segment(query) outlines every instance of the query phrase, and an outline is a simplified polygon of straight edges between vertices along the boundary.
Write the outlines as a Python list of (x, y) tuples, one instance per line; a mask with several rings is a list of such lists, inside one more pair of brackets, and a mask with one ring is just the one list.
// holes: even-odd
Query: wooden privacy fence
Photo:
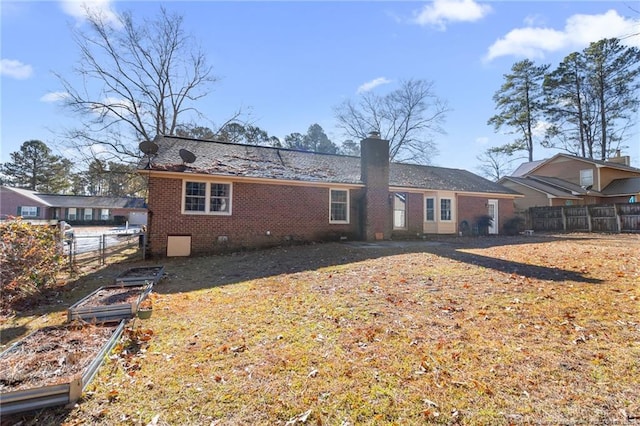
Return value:
[(640, 232), (640, 202), (630, 204), (597, 205), (579, 206), (533, 207), (528, 210), (528, 226), (535, 231), (544, 231), (574, 232), (572, 231), (617, 233), (624, 232)]

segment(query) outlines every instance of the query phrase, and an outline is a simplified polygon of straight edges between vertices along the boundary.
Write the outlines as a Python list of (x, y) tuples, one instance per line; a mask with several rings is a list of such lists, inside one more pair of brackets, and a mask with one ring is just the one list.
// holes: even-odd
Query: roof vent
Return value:
[(196, 155), (191, 152), (185, 149), (179, 149), (179, 154), (183, 161), (183, 164), (187, 164), (194, 163), (196, 160)]

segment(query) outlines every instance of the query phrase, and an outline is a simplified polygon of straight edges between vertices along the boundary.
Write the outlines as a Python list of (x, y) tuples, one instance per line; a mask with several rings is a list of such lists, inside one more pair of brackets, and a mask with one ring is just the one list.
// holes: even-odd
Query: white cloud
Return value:
[(87, 12), (96, 13), (102, 16), (106, 21), (119, 26), (119, 21), (116, 13), (111, 8), (111, 0), (61, 0), (60, 3), (63, 11), (67, 14), (75, 18), (79, 22), (86, 20)]
[(433, 26), (441, 30), (445, 30), (448, 23), (455, 22), (473, 22), (481, 19), (491, 12), (491, 6), (484, 4), (480, 4), (473, 0), (436, 0), (431, 3), (423, 7), (421, 11), (414, 17), (414, 22), (420, 25), (427, 26)]
[(63, 100), (69, 96), (69, 94), (65, 92), (51, 92), (44, 95), (40, 98), (40, 101), (50, 103), (57, 102)]
[(475, 140), (476, 144), (482, 145), (486, 145), (489, 143), (489, 139), (490, 138), (482, 136), (484, 137), (477, 137)]
[(358, 87), (357, 92), (358, 93), (363, 93), (372, 90), (377, 87), (381, 85), (391, 83), (391, 81), (384, 77), (380, 77), (365, 83)]
[[(99, 104), (96, 103), (91, 106), (92, 113), (99, 115), (105, 115), (111, 117), (116, 117), (116, 112), (122, 116), (130, 116), (133, 109), (132, 103), (125, 99), (121, 99), (109, 97), (107, 97)], [(108, 105), (108, 108), (103, 105)]]
[(25, 64), (17, 60), (7, 59), (0, 59), (0, 75), (4, 75), (10, 77), (21, 80), (27, 79), (31, 77), (33, 73), (33, 69), (31, 65)]
[(552, 123), (547, 121), (538, 121), (532, 130), (532, 136), (538, 138), (542, 138), (550, 127), (552, 126)]
[(638, 32), (639, 19), (628, 19), (619, 15), (614, 9), (599, 15), (588, 15), (580, 14), (571, 16), (567, 19), (563, 30), (557, 30), (549, 28), (535, 27), (515, 28), (491, 45), (485, 57), (486, 62), (502, 56), (514, 56), (530, 58), (543, 58), (546, 53), (558, 51), (564, 49), (583, 49), (591, 43), (606, 38), (620, 38), (623, 44), (640, 47), (640, 36), (625, 37)]

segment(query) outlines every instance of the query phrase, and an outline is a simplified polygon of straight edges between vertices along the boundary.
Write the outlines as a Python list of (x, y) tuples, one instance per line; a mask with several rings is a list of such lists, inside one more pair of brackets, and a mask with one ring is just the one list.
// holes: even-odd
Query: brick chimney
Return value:
[(630, 156), (626, 155), (622, 157), (620, 149), (615, 150), (615, 156), (613, 157), (608, 158), (607, 161), (611, 163), (624, 164), (622, 165), (630, 166)]
[(371, 132), (369, 137), (361, 141), (361, 179), (365, 186), (364, 193), (363, 213), (364, 221), (364, 237), (368, 241), (387, 239), (391, 237), (391, 209), (389, 201), (389, 142), (380, 138), (379, 132)]

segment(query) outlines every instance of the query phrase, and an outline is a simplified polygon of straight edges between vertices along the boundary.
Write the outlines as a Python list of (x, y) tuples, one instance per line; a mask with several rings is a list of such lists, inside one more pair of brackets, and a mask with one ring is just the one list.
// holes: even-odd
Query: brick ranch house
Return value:
[(33, 224), (55, 224), (61, 219), (73, 225), (121, 225), (128, 221), (131, 224), (145, 224), (147, 216), (146, 206), (143, 198), (131, 197), (91, 196), (50, 194), (19, 188), (4, 186), (0, 186), (0, 220), (18, 216)]
[(165, 136), (156, 138), (150, 162), (147, 158), (139, 164), (139, 173), (148, 178), (148, 247), (152, 254), (162, 256), (184, 256), (254, 247), (272, 246), (294, 241), (351, 240), (371, 240), (421, 237), (430, 234), (456, 234), (474, 223), (476, 217), (490, 213), (496, 218), (490, 233), (498, 233), (502, 223), (513, 215), (516, 192), (464, 170), (389, 162), (389, 142), (373, 136), (361, 141), (361, 157), (315, 153), (285, 149)]

